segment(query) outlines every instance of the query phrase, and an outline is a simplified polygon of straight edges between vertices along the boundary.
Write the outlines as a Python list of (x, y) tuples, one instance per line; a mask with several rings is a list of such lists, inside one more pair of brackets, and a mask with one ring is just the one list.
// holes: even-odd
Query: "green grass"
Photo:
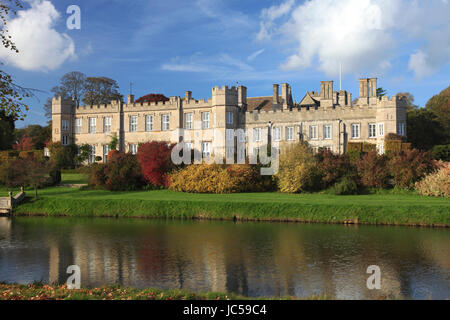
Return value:
[(87, 178), (85, 175), (77, 173), (62, 173), (61, 177), (62, 179), (61, 184), (87, 184)]
[[(380, 191), (376, 193), (364, 195), (337, 196), (324, 193), (302, 194), (262, 193), (220, 194), (192, 194), (175, 192), (166, 190), (121, 192), (111, 192), (103, 190), (83, 190), (72, 188), (53, 187), (39, 190), (39, 200), (30, 199), (16, 208), (14, 213), (23, 215), (70, 216), (108, 216), (131, 217), (174, 218), (194, 219), (199, 218), (208, 219), (274, 221), (291, 221), (337, 223), (352, 222), (366, 224), (450, 226), (450, 199), (419, 196), (409, 191)], [(70, 181), (83, 181), (79, 174), (64, 174), (62, 183), (66, 185)]]
[[(41, 284), (20, 285), (0, 284), (0, 300), (245, 300), (250, 298), (232, 294), (211, 292), (207, 293), (193, 293), (178, 289), (169, 290), (151, 289), (145, 289), (125, 288), (118, 286), (107, 286), (100, 288), (83, 288), (79, 290), (70, 290), (65, 286), (53, 286)], [(330, 299), (325, 296), (314, 296), (306, 299), (322, 300), (320, 299)], [(294, 299), (291, 296), (282, 299)]]

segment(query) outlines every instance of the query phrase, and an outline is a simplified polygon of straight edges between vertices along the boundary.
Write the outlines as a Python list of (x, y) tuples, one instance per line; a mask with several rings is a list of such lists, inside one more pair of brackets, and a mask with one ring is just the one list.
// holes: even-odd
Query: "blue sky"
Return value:
[[(186, 0), (182, 1), (168, 0), (113, 0), (72, 1), (60, 0), (29, 0), (25, 7), (27, 14), (12, 19), (11, 32), (24, 56), (13, 56), (0, 50), (0, 60), (5, 63), (4, 67), (21, 85), (45, 91), (29, 101), (31, 109), (24, 122), (16, 122), (18, 128), (33, 123), (46, 124), (42, 105), (50, 95), (50, 90), (66, 72), (80, 71), (89, 76), (107, 76), (117, 80), (122, 94), (128, 95), (131, 80), (136, 97), (150, 93), (184, 96), (184, 90), (191, 90), (195, 98), (210, 98), (212, 86), (242, 84), (248, 87), (248, 96), (271, 95), (273, 83), (291, 83), (295, 100), (299, 101), (307, 91), (319, 90), (321, 80), (335, 80), (335, 90), (339, 89), (339, 63), (343, 65), (343, 88), (358, 96), (357, 78), (377, 76), (380, 84), (390, 95), (407, 91), (414, 95), (416, 103), (423, 107), (429, 98), (449, 85), (450, 29), (450, 6), (446, 0), (413, 1), (403, 0), (313, 0), (308, 2), (297, 0)], [(74, 3), (81, 8), (81, 30), (68, 30), (66, 26), (66, 8)]]

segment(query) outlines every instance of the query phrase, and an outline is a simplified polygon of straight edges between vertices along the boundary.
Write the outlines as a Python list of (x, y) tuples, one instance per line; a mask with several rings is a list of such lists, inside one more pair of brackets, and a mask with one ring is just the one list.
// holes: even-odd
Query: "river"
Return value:
[[(340, 299), (375, 299), (379, 297), (392, 297), (406, 299), (450, 299), (450, 229), (440, 229), (403, 227), (351, 226), (318, 224), (238, 222), (88, 218), (47, 218), (15, 217), (11, 218), (0, 218), (0, 282), (28, 284), (37, 281), (48, 283), (64, 283), (69, 275), (65, 272), (69, 265), (79, 265), (81, 272), (81, 286), (93, 287), (112, 284), (119, 284), (128, 287), (146, 288), (150, 287), (166, 289), (181, 288), (194, 292), (219, 291), (254, 297), (269, 296), (282, 297), (286, 296), (301, 297), (323, 294)], [(372, 265), (380, 266), (381, 273), (381, 289), (368, 290), (366, 283), (368, 277), (367, 268)]]

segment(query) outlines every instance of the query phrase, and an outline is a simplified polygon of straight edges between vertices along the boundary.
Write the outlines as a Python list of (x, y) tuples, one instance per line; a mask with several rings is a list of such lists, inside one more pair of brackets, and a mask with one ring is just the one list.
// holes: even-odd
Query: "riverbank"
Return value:
[(445, 227), (450, 227), (450, 199), (418, 196), (412, 193), (396, 194), (387, 193), (347, 196), (338, 196), (327, 194), (292, 194), (270, 193), (226, 194), (188, 194), (163, 190), (151, 191), (111, 192), (103, 190), (82, 190), (73, 188), (55, 187), (40, 190), (38, 200), (30, 198), (14, 210), (15, 215), (67, 216), (76, 217), (119, 217), (185, 219), (206, 219), (252, 221), (306, 222), (364, 224), (381, 225), (399, 225)]
[[(115, 286), (110, 286), (99, 288), (83, 288), (79, 290), (69, 290), (66, 285), (60, 286), (53, 286), (41, 284), (20, 285), (12, 284), (0, 284), (0, 300), (246, 300), (255, 298), (244, 297), (232, 294), (211, 292), (207, 293), (193, 293), (178, 289), (169, 290), (151, 289), (144, 289), (126, 288)], [(325, 296), (314, 296), (302, 300), (324, 300), (329, 298)], [(287, 297), (283, 300), (295, 299), (291, 297)]]

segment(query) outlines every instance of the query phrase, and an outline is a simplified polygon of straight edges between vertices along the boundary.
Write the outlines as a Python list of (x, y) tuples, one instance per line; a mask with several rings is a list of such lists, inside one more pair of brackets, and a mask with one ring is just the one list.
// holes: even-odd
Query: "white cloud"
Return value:
[(75, 58), (75, 45), (73, 41), (67, 34), (57, 32), (54, 28), (54, 24), (61, 16), (50, 1), (46, 0), (32, 0), (28, 1), (31, 6), (29, 9), (18, 11), (17, 17), (13, 17), (8, 22), (8, 29), (13, 40), (19, 50), (19, 54), (3, 48), (0, 49), (0, 60), (3, 60), (21, 69), (29, 71), (47, 71), (56, 69), (67, 60)]
[(284, 70), (296, 70), (315, 67), (329, 75), (336, 75), (339, 71), (339, 63), (343, 64), (345, 73), (354, 73), (358, 74), (370, 72), (380, 73), (391, 67), (391, 62), (398, 52), (412, 51), (410, 55), (409, 67), (419, 78), (430, 74), (450, 61), (450, 29), (449, 24), (450, 8), (448, 1), (436, 0), (421, 1), (409, 0), (313, 0), (294, 5), (292, 0), (287, 0), (281, 5), (262, 10), (260, 28), (257, 40), (271, 39), (280, 34), (294, 45), (293, 52), (280, 67)]
[(265, 50), (266, 49), (263, 49), (259, 50), (255, 52), (249, 56), (248, 56), (247, 60), (250, 61), (252, 61), (257, 57), (262, 54)]

